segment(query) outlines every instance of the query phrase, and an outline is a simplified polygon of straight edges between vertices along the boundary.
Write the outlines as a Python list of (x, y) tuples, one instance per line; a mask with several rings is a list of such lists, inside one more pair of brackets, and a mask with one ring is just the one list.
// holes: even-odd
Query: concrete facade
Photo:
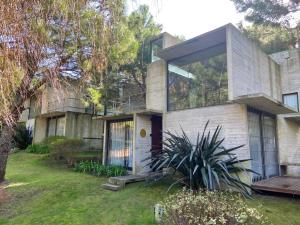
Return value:
[[(300, 112), (292, 114), (285, 114), (278, 116), (278, 138), (280, 158), (280, 163), (283, 165), (287, 165), (287, 175), (294, 175), (299, 176), (300, 174)], [(282, 94), (287, 94), (296, 93), (298, 96), (298, 107), (300, 104), (299, 96), (300, 92), (300, 53), (299, 49), (292, 50), (281, 52), (270, 55), (280, 66), (281, 79), (282, 89)]]
[(247, 38), (232, 25), (227, 25), (227, 50), (229, 93), (229, 100), (233, 100), (238, 97), (242, 96), (262, 93), (276, 100), (281, 101), (282, 99), (282, 91), (280, 77), (280, 70), (279, 65), (261, 50), (257, 45), (257, 44)]
[[(182, 128), (192, 140), (196, 141), (197, 134), (202, 131), (207, 121), (211, 121), (207, 130), (214, 130), (218, 124), (222, 126), (221, 138), (225, 137), (224, 146), (229, 148), (244, 145), (243, 147), (234, 151), (239, 159), (250, 159), (251, 155), (249, 109), (259, 112), (263, 115), (268, 115), (275, 119), (277, 126), (275, 131), (275, 136), (269, 143), (277, 143), (278, 159), (278, 166), (289, 164), (287, 171), (289, 175), (300, 176), (300, 167), (291, 164), (300, 164), (300, 114), (283, 104), (282, 95), (295, 92), (300, 93), (300, 54), (298, 50), (268, 56), (252, 41), (248, 39), (233, 25), (229, 24), (222, 27), (181, 43), (177, 40), (162, 35), (165, 41), (171, 40), (172, 46), (164, 44), (164, 48), (159, 55), (160, 60), (152, 62), (148, 67), (146, 83), (146, 110), (142, 116), (138, 112), (130, 114), (134, 119), (134, 143), (133, 152), (134, 164), (133, 173), (138, 174), (149, 170), (141, 160), (147, 157), (151, 148), (151, 139), (147, 133), (151, 134), (151, 113), (161, 113), (163, 124), (163, 131), (168, 131), (180, 133)], [(168, 62), (172, 60), (181, 59), (186, 56), (195, 54), (203, 51), (202, 55), (219, 53), (225, 51), (227, 58), (228, 90), (228, 101), (224, 104), (206, 107), (169, 111), (167, 106), (168, 96), (167, 86), (168, 78)], [(139, 133), (141, 129), (145, 130), (147, 135), (142, 139)], [(243, 176), (246, 182), (252, 183), (252, 176)], [(116, 115), (115, 120), (124, 115)], [(251, 163), (247, 163), (247, 167), (251, 168)], [(106, 136), (104, 133), (104, 143), (106, 143)]]
[(103, 145), (103, 121), (97, 120), (93, 120), (93, 116), (94, 110), (90, 107), (86, 107), (82, 101), (83, 94), (78, 92), (72, 85), (63, 87), (59, 90), (49, 87), (45, 87), (38, 99), (35, 97), (26, 101), (25, 107), (25, 111), (22, 113), (20, 122), (26, 122), (27, 127), (33, 129), (33, 142), (38, 143), (44, 140), (48, 135), (49, 120), (57, 118), (65, 118), (62, 125), (64, 131), (62, 135), (71, 138), (79, 138), (84, 140), (88, 149), (102, 149)]

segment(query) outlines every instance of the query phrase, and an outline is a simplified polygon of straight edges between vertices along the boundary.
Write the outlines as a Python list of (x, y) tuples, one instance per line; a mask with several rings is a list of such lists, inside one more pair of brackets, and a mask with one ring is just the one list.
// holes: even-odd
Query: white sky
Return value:
[(170, 34), (183, 36), (187, 39), (191, 38), (226, 24), (231, 23), (235, 25), (243, 20), (243, 15), (237, 13), (233, 3), (229, 0), (135, 0), (133, 3), (132, 0), (128, 0), (128, 10), (130, 11), (135, 8), (140, 4), (145, 4), (150, 6), (150, 10), (155, 19), (156, 22), (163, 25), (163, 31), (169, 32)]

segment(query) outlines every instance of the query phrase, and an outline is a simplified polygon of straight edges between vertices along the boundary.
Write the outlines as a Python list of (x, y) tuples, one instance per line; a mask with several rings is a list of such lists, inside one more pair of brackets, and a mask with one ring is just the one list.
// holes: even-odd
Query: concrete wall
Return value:
[(173, 46), (180, 43), (181, 42), (182, 42), (181, 40), (176, 37), (173, 36), (166, 32), (165, 31), (162, 35), (163, 39), (163, 49)]
[[(292, 50), (276, 53), (269, 56), (276, 61), (280, 66), (281, 73), (282, 93), (285, 94), (293, 93), (297, 92), (299, 97), (300, 93), (300, 53), (299, 49), (296, 49)], [(300, 98), (298, 98), (299, 100), (299, 106), (300, 104)]]
[(146, 83), (147, 90), (146, 91), (146, 108), (148, 109), (161, 111), (165, 111), (166, 109), (166, 97), (167, 93), (166, 86), (166, 74), (167, 70), (166, 66), (167, 66), (166, 62), (163, 60), (159, 60), (152, 63), (148, 66), (148, 70), (147, 74)]
[(239, 145), (245, 145), (245, 146), (235, 151), (240, 159), (249, 159), (250, 157), (248, 134), (248, 130), (247, 111), (246, 106), (237, 104), (227, 104), (229, 105), (224, 105), (207, 107), (194, 109), (175, 111), (166, 113), (163, 118), (163, 130), (168, 131), (181, 133), (181, 127), (186, 133), (194, 142), (196, 141), (198, 132), (202, 132), (207, 121), (210, 121), (208, 129), (213, 130), (219, 125), (223, 126), (220, 134), (220, 138), (225, 137), (224, 146), (227, 147), (235, 147)]
[[(151, 155), (150, 150), (152, 145), (151, 132), (151, 116), (140, 115), (138, 114), (136, 115), (135, 116), (135, 122), (134, 120), (135, 128), (134, 126), (135, 132), (135, 147), (133, 152), (133, 156), (134, 164), (133, 173), (137, 174), (142, 173), (149, 171), (149, 167), (145, 167), (148, 162), (142, 162), (142, 159), (143, 160)], [(146, 136), (144, 137), (141, 136), (140, 133), (143, 128), (146, 132)]]
[(42, 141), (43, 141), (47, 134), (47, 118), (38, 117), (35, 119), (35, 123), (34, 134), (33, 143), (38, 143)]
[[(277, 120), (278, 128), (278, 143), (279, 147), (280, 163), (287, 164), (300, 163), (300, 124), (284, 118), (287, 115), (280, 115)], [(300, 52), (297, 48), (293, 50), (285, 51), (269, 55), (280, 65), (281, 71), (282, 94), (294, 93), (298, 93), (298, 98), (300, 93)], [(300, 176), (300, 166), (288, 166), (287, 172), (289, 175)], [(299, 99), (299, 106), (300, 104), (300, 97)]]
[(228, 71), (229, 93), (229, 100), (232, 100), (237, 97), (245, 95), (257, 94), (262, 93), (267, 95), (278, 101), (282, 101), (281, 86), (280, 73), (279, 66), (267, 55), (258, 47), (256, 43), (247, 38), (238, 30), (232, 25), (227, 25), (227, 49)]
[[(240, 160), (250, 158), (250, 154), (248, 132), (247, 109), (245, 105), (233, 104), (215, 106), (193, 109), (176, 111), (165, 113), (163, 119), (163, 130), (166, 131), (181, 133), (181, 127), (192, 140), (194, 142), (196, 142), (198, 132), (202, 132), (207, 121), (210, 121), (208, 129), (212, 131), (219, 125), (223, 126), (220, 134), (220, 138), (225, 137), (224, 146), (228, 148), (243, 145), (245, 146), (235, 151), (235, 152)], [(249, 184), (251, 183), (252, 178), (251, 174), (244, 173), (239, 176), (243, 181)], [(250, 167), (250, 163), (245, 163), (244, 167)]]
[[(277, 124), (278, 126), (278, 142), (280, 163), (285, 164), (300, 163), (300, 124), (286, 119), (285, 120), (284, 115), (280, 115), (282, 116), (278, 116)], [(288, 165), (287, 170), (288, 175), (300, 176), (300, 166), (289, 166)]]
[(98, 149), (96, 150), (102, 149), (103, 145), (102, 143), (103, 139), (103, 121), (99, 120), (93, 120), (91, 115), (78, 113), (68, 112), (66, 114), (66, 120), (65, 135), (66, 137), (75, 138), (79, 138), (83, 139), (86, 143), (88, 147)]

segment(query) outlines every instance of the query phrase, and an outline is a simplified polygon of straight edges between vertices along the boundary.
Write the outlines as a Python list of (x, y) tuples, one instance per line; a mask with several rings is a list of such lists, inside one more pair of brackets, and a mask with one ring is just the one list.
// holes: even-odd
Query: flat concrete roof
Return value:
[[(221, 46), (213, 51), (224, 51), (224, 43), (226, 44), (226, 32), (228, 24), (211, 31), (198, 36), (165, 49), (159, 52), (158, 56), (163, 59), (167, 61), (168, 61), (192, 54), (196, 52), (210, 49), (217, 46)], [(225, 46), (225, 51), (226, 49), (226, 45)]]
[(259, 110), (267, 112), (273, 114), (277, 115), (280, 114), (284, 114), (295, 113), (296, 111), (291, 108), (272, 98), (264, 94), (254, 94), (252, 95), (247, 95), (241, 96), (233, 100), (233, 102), (241, 104), (247, 104), (247, 105)]
[(118, 114), (113, 115), (97, 116), (93, 117), (93, 119), (106, 120), (115, 120), (124, 119), (128, 119), (132, 118), (135, 114), (144, 115), (162, 115), (162, 112), (160, 111), (148, 109), (143, 109), (145, 110), (141, 110), (128, 113)]

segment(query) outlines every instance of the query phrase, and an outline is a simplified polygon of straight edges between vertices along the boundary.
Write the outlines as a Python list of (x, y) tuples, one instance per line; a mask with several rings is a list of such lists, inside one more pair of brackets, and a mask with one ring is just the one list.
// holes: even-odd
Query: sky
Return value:
[(145, 4), (150, 6), (150, 10), (155, 19), (156, 22), (163, 25), (163, 30), (173, 35), (183, 36), (187, 39), (194, 37), (218, 27), (219, 27), (228, 23), (236, 24), (242, 21), (244, 16), (241, 14), (237, 13), (233, 3), (229, 0), (139, 0), (131, 1), (129, 0), (128, 5), (128, 10), (130, 11), (138, 7), (139, 4)]

